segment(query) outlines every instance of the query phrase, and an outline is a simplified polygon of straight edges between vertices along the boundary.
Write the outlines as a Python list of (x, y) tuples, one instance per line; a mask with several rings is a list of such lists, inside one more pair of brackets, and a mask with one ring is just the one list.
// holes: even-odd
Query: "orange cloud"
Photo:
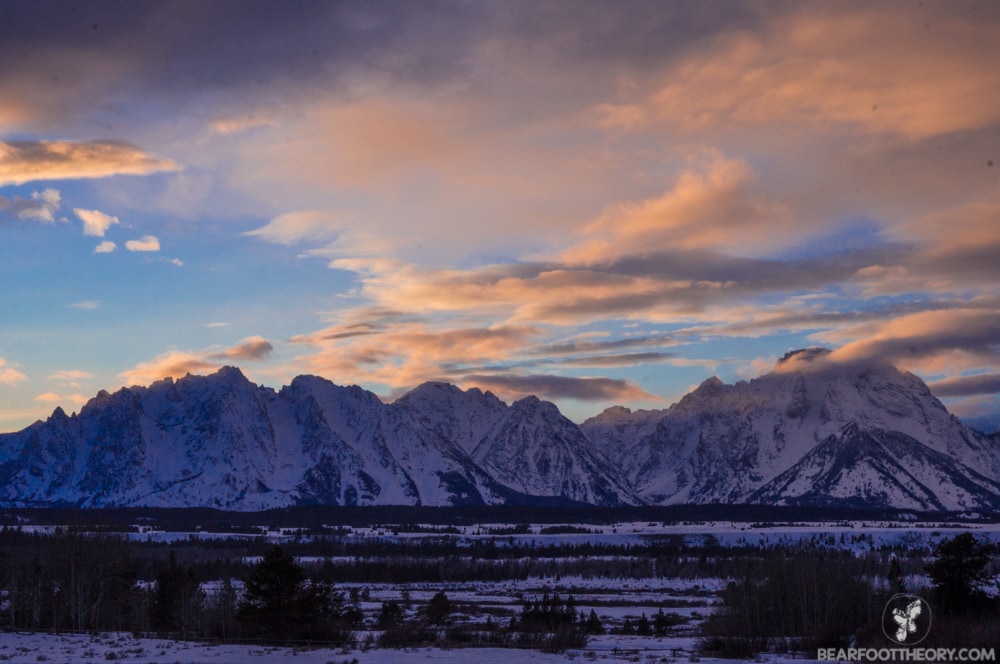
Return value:
[(181, 378), (189, 374), (200, 374), (213, 372), (220, 367), (217, 363), (207, 360), (201, 355), (195, 353), (176, 351), (171, 351), (157, 357), (152, 361), (140, 363), (135, 367), (118, 375), (129, 385), (146, 385), (167, 377)]
[(915, 141), (940, 134), (984, 128), (1000, 120), (1000, 109), (986, 91), (1000, 89), (1000, 73), (995, 64), (1000, 55), (993, 26), (947, 12), (899, 11), (897, 6), (852, 7), (846, 12), (835, 6), (815, 6), (775, 18), (759, 32), (736, 31), (722, 34), (662, 73), (665, 84), (646, 100), (604, 104), (595, 108), (595, 122), (628, 128), (651, 122), (669, 122), (685, 129), (708, 132), (744, 126), (783, 126), (788, 128), (825, 129), (841, 125), (866, 133), (898, 135)]
[(432, 329), (421, 323), (403, 323), (386, 325), (378, 324), (378, 333), (373, 328), (336, 326), (313, 334), (293, 338), (292, 342), (317, 346), (319, 351), (298, 359), (311, 371), (330, 376), (339, 381), (378, 382), (395, 387), (410, 387), (428, 380), (437, 380), (451, 373), (459, 372), (462, 365), (477, 365), (515, 356), (540, 334), (539, 330), (526, 326), (479, 328)]
[(71, 403), (77, 405), (81, 405), (85, 404), (89, 401), (88, 397), (79, 394), (65, 395), (60, 395), (52, 392), (48, 392), (39, 395), (34, 398), (35, 401), (52, 404), (65, 403)]
[(672, 187), (660, 196), (634, 204), (614, 206), (583, 230), (583, 242), (563, 252), (559, 258), (570, 263), (592, 263), (629, 255), (639, 255), (659, 250), (728, 249), (743, 254), (753, 247), (760, 249), (790, 244), (804, 232), (801, 224), (794, 224), (785, 206), (751, 193), (752, 174), (746, 162), (716, 157), (703, 173), (688, 171), (681, 174)]
[(273, 346), (270, 341), (262, 337), (254, 336), (242, 340), (235, 346), (213, 355), (215, 359), (226, 360), (232, 359), (239, 360), (262, 360), (269, 356), (273, 350)]
[(572, 377), (548, 375), (468, 375), (462, 381), (463, 387), (476, 387), (494, 392), (501, 399), (510, 400), (531, 396), (536, 396), (546, 399), (571, 399), (581, 401), (606, 401), (610, 402), (631, 401), (660, 401), (659, 397), (652, 395), (630, 381), (600, 377)]
[(261, 337), (248, 337), (232, 347), (221, 351), (209, 350), (198, 352), (172, 351), (162, 354), (151, 361), (139, 363), (136, 367), (120, 373), (119, 377), (129, 385), (145, 385), (167, 377), (180, 378), (190, 374), (203, 374), (217, 371), (224, 362), (232, 360), (261, 360), (266, 358), (273, 348), (269, 341)]
[(874, 321), (814, 335), (817, 339), (844, 343), (828, 356), (832, 361), (885, 360), (910, 370), (928, 373), (957, 373), (963, 370), (991, 366), (1000, 368), (1000, 309), (946, 308), (940, 310), (920, 312), (896, 317), (886, 321)]
[(11, 386), (15, 386), (28, 380), (28, 377), (23, 373), (9, 366), (4, 358), (0, 358), (0, 384)]
[(109, 177), (115, 175), (145, 175), (157, 172), (180, 170), (175, 162), (151, 157), (136, 146), (122, 142), (12, 141), (0, 143), (0, 186), (12, 184), (17, 185), (39, 180), (56, 180)]

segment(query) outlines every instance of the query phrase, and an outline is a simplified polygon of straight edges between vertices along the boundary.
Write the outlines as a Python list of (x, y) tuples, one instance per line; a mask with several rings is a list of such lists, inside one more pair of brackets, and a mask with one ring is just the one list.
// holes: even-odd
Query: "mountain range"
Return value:
[(667, 409), (634, 411), (616, 406), (576, 426), (551, 403), (530, 396), (507, 405), (491, 393), (437, 382), (425, 383), (389, 404), (358, 386), (343, 387), (316, 376), (300, 376), (278, 391), (253, 384), (237, 368), (227, 367), (210, 376), (193, 376), (100, 393), (73, 416), (58, 408), (50, 417), (16, 433), (0, 434), (0, 506), (114, 506), (187, 507), (256, 510), (302, 504), (439, 506), (492, 504), (605, 505), (740, 503), (937, 510), (1000, 510), (1000, 440), (970, 428), (949, 413), (919, 378), (887, 364), (837, 364), (821, 348), (789, 352), (769, 374), (730, 386), (712, 377)]

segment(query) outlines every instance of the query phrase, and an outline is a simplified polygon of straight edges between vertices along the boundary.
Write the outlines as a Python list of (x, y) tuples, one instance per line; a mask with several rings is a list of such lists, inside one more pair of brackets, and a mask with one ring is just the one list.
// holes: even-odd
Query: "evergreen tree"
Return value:
[(445, 623), (452, 612), (452, 603), (443, 591), (439, 591), (430, 600), (426, 608), (426, 616), (430, 623), (439, 625)]
[(244, 596), (239, 605), (237, 618), (245, 627), (248, 633), (268, 641), (285, 641), (293, 638), (304, 617), (301, 600), (306, 576), (304, 571), (287, 552), (277, 546), (269, 550), (258, 564), (254, 566), (245, 582)]
[(380, 613), (376, 624), (376, 628), (382, 630), (390, 629), (397, 626), (403, 622), (403, 610), (399, 603), (395, 601), (382, 602)]
[(343, 594), (336, 592), (328, 582), (307, 582), (306, 573), (285, 550), (277, 546), (269, 550), (258, 564), (254, 566), (246, 580), (244, 597), (239, 606), (237, 617), (249, 636), (273, 643), (285, 643), (297, 640), (304, 640), (343, 643), (351, 638), (350, 628), (357, 624), (361, 617), (356, 611), (346, 609)]
[(591, 609), (590, 613), (584, 624), (584, 632), (589, 635), (600, 635), (605, 633), (604, 627), (594, 609)]
[(945, 613), (956, 614), (973, 613), (981, 610), (990, 602), (983, 588), (992, 579), (986, 569), (990, 562), (994, 548), (992, 544), (979, 542), (971, 533), (963, 533), (949, 540), (945, 540), (938, 544), (934, 552), (936, 560), (925, 567), (933, 583), (937, 604)]
[(157, 575), (156, 586), (150, 606), (150, 624), (153, 629), (161, 631), (189, 634), (194, 630), (197, 615), (202, 607), (204, 600), (204, 596), (193, 570), (183, 567), (178, 563), (175, 552), (170, 551), (168, 566)]
[(899, 560), (896, 556), (892, 556), (889, 570), (887, 574), (887, 579), (890, 593), (894, 594), (905, 593), (905, 583)]

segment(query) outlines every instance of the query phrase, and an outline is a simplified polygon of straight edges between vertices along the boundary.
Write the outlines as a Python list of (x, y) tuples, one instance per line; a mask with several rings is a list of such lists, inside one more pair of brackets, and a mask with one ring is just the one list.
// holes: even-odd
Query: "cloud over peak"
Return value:
[(266, 359), (273, 350), (272, 344), (263, 337), (255, 336), (243, 339), (233, 346), (222, 350), (210, 349), (195, 352), (174, 350), (162, 354), (150, 361), (140, 363), (133, 368), (119, 374), (120, 378), (130, 385), (146, 385), (166, 377), (181, 378), (188, 374), (201, 374), (214, 372), (233, 360), (258, 361)]

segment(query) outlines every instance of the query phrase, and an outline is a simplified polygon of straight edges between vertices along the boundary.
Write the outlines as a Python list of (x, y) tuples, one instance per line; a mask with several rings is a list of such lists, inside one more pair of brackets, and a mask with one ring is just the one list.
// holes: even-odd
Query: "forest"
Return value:
[[(478, 524), (475, 538), (459, 536), (457, 527), (424, 523), (384, 525), (365, 538), (343, 525), (283, 530), (280, 537), (266, 528), (206, 537), (191, 535), (160, 541), (129, 528), (58, 527), (41, 530), (7, 525), (0, 530), (0, 629), (57, 632), (118, 632), (220, 642), (302, 645), (338, 645), (361, 648), (499, 646), (560, 651), (584, 647), (592, 636), (607, 633), (642, 636), (695, 635), (699, 653), (744, 659), (761, 652), (814, 652), (816, 648), (885, 643), (881, 624), (885, 602), (896, 593), (918, 593), (934, 606), (935, 626), (927, 644), (973, 646), (1000, 646), (999, 564), (995, 545), (969, 531), (938, 538), (933, 546), (905, 536), (892, 543), (877, 541), (862, 530), (762, 542), (721, 542), (717, 537), (665, 534), (610, 540), (588, 523), (552, 525)], [(632, 580), (654, 589), (640, 597), (621, 588)]]

